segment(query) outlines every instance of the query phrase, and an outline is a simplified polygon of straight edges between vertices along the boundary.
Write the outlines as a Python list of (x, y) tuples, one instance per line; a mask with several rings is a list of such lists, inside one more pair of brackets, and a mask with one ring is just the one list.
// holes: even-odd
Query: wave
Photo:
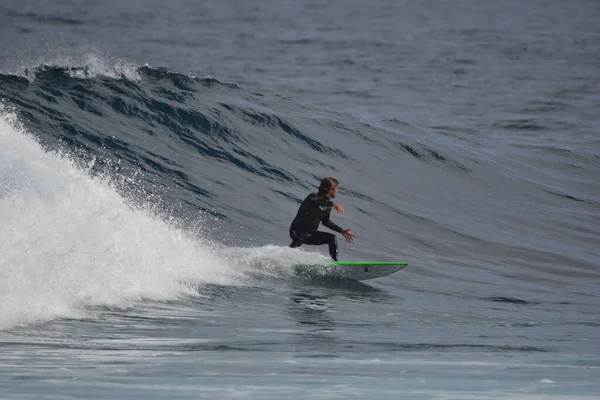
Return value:
[[(323, 112), (315, 116), (314, 110), (282, 99), (268, 99), (259, 94), (246, 92), (234, 84), (221, 82), (212, 78), (198, 78), (148, 66), (138, 67), (132, 80), (131, 71), (115, 76), (111, 69), (108, 74), (99, 74), (92, 66), (72, 67), (44, 65), (25, 71), (24, 75), (0, 74), (1, 95), (17, 108), (25, 126), (49, 149), (60, 148), (76, 154), (78, 160), (96, 160), (95, 170), (107, 164), (118, 165), (120, 174), (134, 171), (155, 190), (162, 186), (178, 192), (174, 197), (198, 210), (209, 212), (217, 208), (214, 200), (224, 197), (219, 189), (232, 186), (216, 177), (214, 171), (237, 170), (251, 180), (264, 179), (274, 182), (272, 186), (298, 185), (308, 187), (308, 181), (322, 174), (315, 172), (299, 176), (298, 169), (313, 170), (315, 165), (322, 170), (336, 171), (335, 164), (341, 161), (357, 163), (363, 157), (393, 158), (408, 155), (422, 162), (438, 164), (468, 172), (467, 167), (425, 144), (398, 135), (394, 130), (377, 128), (346, 117), (342, 123)], [(354, 148), (345, 150), (341, 142), (349, 142)], [(377, 134), (368, 136), (360, 133), (366, 129)], [(228, 218), (225, 212), (215, 212), (219, 218)]]
[[(523, 270), (518, 280), (537, 281), (541, 269), (551, 276), (592, 277), (597, 256), (591, 249), (596, 229), (590, 226), (589, 211), (598, 204), (595, 198), (581, 203), (570, 199), (588, 198), (562, 189), (549, 194), (545, 183), (506, 172), (492, 155), (454, 135), (424, 129), (396, 120), (376, 121), (300, 103), (281, 96), (248, 92), (240, 86), (208, 77), (200, 78), (158, 68), (96, 61), (88, 64), (44, 64), (15, 73), (0, 73), (0, 207), (0, 214), (7, 217), (0, 227), (0, 329), (61, 316), (77, 315), (93, 305), (127, 306), (131, 301), (198, 295), (197, 283), (244, 284), (258, 276), (286, 277), (293, 262), (310, 262), (322, 256), (316, 252), (287, 249), (287, 228), (299, 201), (326, 175), (335, 175), (341, 182), (340, 201), (349, 203), (351, 219), (340, 219), (359, 232), (362, 250), (350, 250), (352, 258), (403, 259), (425, 263), (413, 273), (431, 276), (450, 263), (464, 269), (445, 273), (445, 279), (465, 279), (474, 264), (501, 280), (505, 265), (517, 265)], [(576, 220), (562, 215), (563, 200), (583, 208), (571, 210)], [(546, 234), (553, 227), (567, 238), (559, 244)], [(539, 209), (523, 210), (523, 203), (548, 202)]]
[(195, 232), (185, 229), (174, 219), (166, 220), (156, 213), (151, 202), (141, 204), (121, 196), (114, 180), (107, 176), (94, 176), (77, 165), (60, 151), (48, 152), (19, 124), (14, 113), (0, 110), (0, 147), (3, 151), (0, 160), (0, 215), (4, 216), (0, 236), (0, 272), (0, 329), (62, 317), (80, 317), (88, 314), (90, 306), (114, 306), (123, 308), (143, 299), (166, 300), (199, 295), (198, 284), (238, 285), (244, 282), (244, 270), (260, 268), (266, 273), (274, 268), (269, 259), (288, 259), (288, 264), (316, 259), (314, 255), (300, 253), (288, 254), (292, 249), (263, 248), (243, 249), (223, 248), (208, 237), (197, 224)]

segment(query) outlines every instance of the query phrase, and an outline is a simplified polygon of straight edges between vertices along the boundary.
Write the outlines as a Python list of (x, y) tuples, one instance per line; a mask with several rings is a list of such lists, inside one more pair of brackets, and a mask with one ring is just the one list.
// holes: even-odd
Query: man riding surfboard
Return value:
[(329, 248), (329, 252), (333, 260), (337, 262), (338, 249), (336, 236), (333, 234), (317, 230), (320, 223), (334, 231), (341, 233), (348, 243), (353, 243), (356, 235), (352, 233), (350, 229), (343, 229), (330, 220), (330, 213), (332, 208), (335, 208), (338, 213), (343, 214), (344, 210), (342, 206), (337, 204), (332, 201), (338, 190), (338, 182), (335, 178), (329, 177), (322, 180), (317, 193), (312, 193), (307, 196), (300, 206), (296, 216), (290, 226), (289, 233), (292, 240), (290, 247), (295, 248), (303, 244), (312, 245), (319, 245), (328, 244)]

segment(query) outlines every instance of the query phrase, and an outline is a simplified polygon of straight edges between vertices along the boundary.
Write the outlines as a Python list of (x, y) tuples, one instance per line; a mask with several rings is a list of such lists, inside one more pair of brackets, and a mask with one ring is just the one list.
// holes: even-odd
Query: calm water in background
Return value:
[[(0, 6), (0, 388), (5, 398), (243, 398), (586, 399), (600, 396), (599, 284), (600, 272), (600, 141), (597, 128), (600, 105), (600, 4), (594, 1), (475, 2), (347, 1), (157, 2), (5, 1)], [(291, 272), (293, 263), (325, 260), (326, 248), (288, 249), (287, 229), (299, 202), (326, 175), (336, 175), (342, 184), (338, 199), (347, 212), (332, 218), (360, 235), (355, 245), (341, 244), (341, 259), (406, 260), (411, 265), (401, 273), (365, 283), (299, 279)]]

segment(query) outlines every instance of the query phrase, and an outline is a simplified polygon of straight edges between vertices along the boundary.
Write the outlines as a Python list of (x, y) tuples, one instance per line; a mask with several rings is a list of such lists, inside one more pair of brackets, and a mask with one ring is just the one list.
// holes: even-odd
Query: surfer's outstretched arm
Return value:
[(328, 215), (321, 221), (323, 224), (323, 225), (336, 232), (340, 233), (342, 232), (342, 228), (329, 219)]
[(352, 233), (350, 229), (343, 229), (329, 219), (329, 214), (327, 214), (325, 218), (322, 221), (323, 225), (331, 229), (336, 232), (341, 233), (347, 242), (352, 243), (354, 242), (354, 237), (356, 237), (357, 236), (353, 233)]

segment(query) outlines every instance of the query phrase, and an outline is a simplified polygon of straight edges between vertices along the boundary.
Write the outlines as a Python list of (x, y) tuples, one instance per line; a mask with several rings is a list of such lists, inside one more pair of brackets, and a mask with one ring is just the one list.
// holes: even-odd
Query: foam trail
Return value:
[(93, 305), (127, 306), (131, 301), (142, 299), (172, 299), (192, 291), (186, 282), (233, 284), (235, 273), (215, 248), (192, 238), (146, 211), (130, 206), (107, 180), (92, 178), (78, 168), (66, 157), (47, 152), (17, 124), (15, 114), (0, 108), (0, 329), (66, 316), (75, 317), (84, 312), (86, 306)]
[(315, 251), (309, 251), (302, 249), (295, 248), (293, 249), (286, 246), (279, 246), (271, 244), (266, 246), (246, 248), (229, 248), (227, 256), (235, 265), (237, 269), (246, 273), (252, 276), (266, 276), (284, 279), (293, 274), (293, 266), (297, 264), (324, 264), (330, 261), (330, 258)]

